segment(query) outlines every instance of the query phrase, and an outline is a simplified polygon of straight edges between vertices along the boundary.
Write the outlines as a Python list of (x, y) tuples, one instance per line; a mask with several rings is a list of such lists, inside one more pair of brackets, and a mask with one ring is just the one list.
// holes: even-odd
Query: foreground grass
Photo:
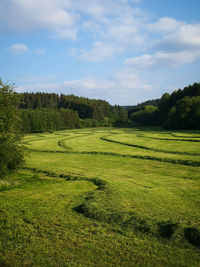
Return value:
[[(30, 151), (25, 169), (18, 174), (0, 180), (0, 265), (5, 266), (161, 266), (199, 266), (200, 247), (199, 238), (200, 198), (199, 194), (200, 184), (200, 167), (192, 166), (191, 162), (200, 162), (199, 150), (200, 143), (188, 140), (200, 140), (200, 134), (196, 132), (171, 132), (122, 129), (89, 129), (58, 132), (49, 134), (31, 135), (25, 137), (25, 144)], [(175, 156), (180, 160), (188, 161), (188, 165), (174, 163)], [(150, 149), (135, 147), (130, 145), (144, 146)], [(172, 162), (163, 162), (163, 158), (172, 160)], [(113, 142), (103, 140), (107, 138)], [(128, 155), (136, 157), (127, 157), (123, 155)], [(169, 152), (181, 152), (174, 154)]]

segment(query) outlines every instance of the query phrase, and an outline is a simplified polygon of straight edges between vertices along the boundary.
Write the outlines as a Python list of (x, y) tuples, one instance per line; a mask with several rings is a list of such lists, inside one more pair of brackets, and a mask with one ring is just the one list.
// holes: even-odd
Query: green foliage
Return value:
[(113, 106), (111, 114), (111, 120), (114, 126), (118, 127), (119, 126), (124, 126), (124, 127), (128, 125), (128, 113), (126, 109), (121, 107), (117, 105)]
[(200, 129), (200, 96), (196, 97), (189, 97), (187, 96), (183, 98), (176, 102), (175, 106), (172, 107), (168, 115), (167, 121), (166, 122), (166, 126), (167, 128), (176, 129)]
[[(134, 107), (129, 110), (129, 117), (133, 123), (137, 122), (138, 123), (145, 126), (155, 125), (159, 126), (163, 126), (170, 129), (200, 129), (200, 106), (199, 102), (200, 94), (200, 83), (195, 83), (192, 85), (190, 85), (182, 90), (181, 89), (174, 91), (171, 95), (167, 93), (163, 94), (161, 99), (148, 101), (152, 104), (153, 104), (152, 108), (148, 110), (147, 102), (142, 103)], [(152, 110), (154, 105), (155, 110)]]
[(131, 119), (133, 123), (139, 123), (139, 124), (147, 126), (152, 125), (156, 125), (156, 120), (158, 112), (158, 108), (154, 106), (145, 106), (143, 110), (140, 110), (131, 114)]
[(65, 95), (61, 94), (59, 97), (57, 94), (41, 93), (24, 93), (20, 94), (21, 100), (20, 109), (38, 109), (42, 108), (51, 109), (58, 109), (62, 108), (65, 109), (69, 109), (77, 112), (80, 118), (83, 119), (87, 118), (94, 119), (100, 121), (104, 119), (104, 116), (109, 116), (112, 109), (111, 105), (107, 102), (102, 100), (98, 100), (85, 98), (72, 95)]
[(180, 90), (174, 91), (171, 95), (167, 94), (163, 94), (159, 107), (159, 123), (167, 128), (176, 129), (200, 129), (199, 117), (200, 109), (199, 101), (200, 93), (200, 83), (195, 83), (184, 88), (183, 90), (179, 89)]
[(33, 133), (33, 132), (37, 133), (50, 131), (57, 130), (67, 129), (80, 128), (80, 122), (79, 118), (78, 113), (72, 110), (62, 108), (58, 110), (53, 110), (44, 108), (42, 109), (28, 109), (20, 110), (22, 121), (22, 128), (21, 128), (24, 133)]
[(160, 99), (155, 99), (153, 100), (149, 100), (141, 103), (134, 106), (131, 106), (127, 107), (128, 111), (128, 116), (130, 117), (132, 113), (134, 113), (144, 109), (146, 105), (147, 106), (153, 106), (158, 107), (159, 103), (160, 103)]
[(20, 130), (19, 132), (20, 124), (20, 119), (18, 111), (19, 100), (19, 96), (13, 91), (13, 87), (8, 84), (4, 84), (0, 79), (0, 175), (4, 174), (10, 170), (14, 170), (20, 167), (23, 163), (23, 149), (19, 142), (21, 139)]
[(20, 105), (22, 120), (22, 131), (26, 133), (37, 132), (43, 132), (51, 130), (70, 129), (76, 128), (112, 126), (112, 125), (119, 126), (126, 126), (128, 122), (127, 112), (124, 108), (117, 106), (112, 107), (108, 102), (101, 100), (90, 99), (82, 97), (78, 97), (73, 95), (64, 95), (62, 94), (59, 96), (55, 94), (39, 93), (24, 93), (20, 95), (21, 101)]

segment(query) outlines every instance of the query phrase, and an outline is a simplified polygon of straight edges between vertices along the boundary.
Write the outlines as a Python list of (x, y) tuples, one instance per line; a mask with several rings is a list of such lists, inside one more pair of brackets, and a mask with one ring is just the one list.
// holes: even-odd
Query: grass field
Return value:
[(199, 131), (164, 131), (160, 129), (141, 129), (94, 128), (96, 129), (80, 129), (38, 134), (26, 135), (24, 139), (24, 144), (27, 149), (26, 166), (20, 172), (0, 180), (0, 266), (130, 266), (200, 266), (200, 135)]

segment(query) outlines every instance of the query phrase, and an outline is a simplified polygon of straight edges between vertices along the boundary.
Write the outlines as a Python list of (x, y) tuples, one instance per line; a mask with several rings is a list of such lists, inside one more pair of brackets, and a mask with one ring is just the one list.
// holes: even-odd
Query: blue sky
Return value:
[(194, 0), (80, 0), (0, 0), (0, 76), (3, 80), (15, 84), (17, 92), (34, 92), (38, 91), (71, 94), (93, 98), (104, 99), (112, 104), (127, 105), (136, 104), (143, 101), (160, 97), (165, 92), (169, 92), (200, 81), (199, 71), (200, 67), (200, 0)]

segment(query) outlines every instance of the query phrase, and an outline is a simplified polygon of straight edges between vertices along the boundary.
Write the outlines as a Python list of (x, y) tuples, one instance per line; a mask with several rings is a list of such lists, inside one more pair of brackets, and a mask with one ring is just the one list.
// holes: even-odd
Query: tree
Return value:
[(22, 145), (20, 145), (21, 135), (19, 131), (20, 127), (19, 128), (20, 120), (18, 111), (19, 101), (19, 96), (13, 90), (13, 86), (8, 84), (4, 84), (0, 79), (0, 176), (7, 173), (8, 171), (18, 169), (23, 164), (24, 160), (24, 155)]
[(154, 125), (158, 124), (157, 123), (158, 109), (156, 106), (152, 106), (148, 105), (150, 106), (145, 106), (143, 110), (138, 110), (140, 111), (131, 114), (131, 121), (134, 123), (138, 123), (145, 126)]
[(183, 98), (176, 102), (176, 105), (172, 107), (168, 115), (168, 117), (165, 126), (166, 128), (177, 129), (200, 129), (200, 96), (195, 97), (191, 97), (187, 96)]

